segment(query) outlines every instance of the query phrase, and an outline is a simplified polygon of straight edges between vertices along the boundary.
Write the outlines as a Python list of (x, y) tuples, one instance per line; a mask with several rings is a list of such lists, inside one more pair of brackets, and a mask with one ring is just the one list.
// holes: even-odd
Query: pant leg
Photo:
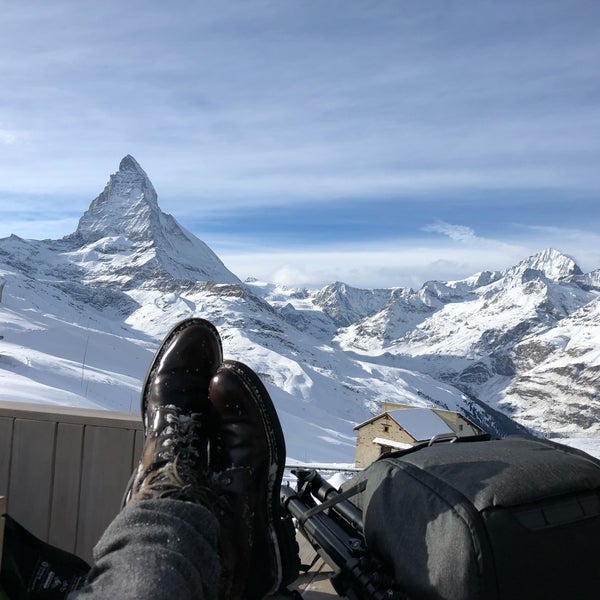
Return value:
[(117, 516), (107, 529), (94, 549), (94, 563), (84, 587), (69, 596), (69, 600), (92, 600), (98, 598), (140, 599), (215, 600), (217, 596), (221, 569), (218, 551), (218, 524), (214, 515), (202, 505), (170, 499), (157, 499), (128, 504)]

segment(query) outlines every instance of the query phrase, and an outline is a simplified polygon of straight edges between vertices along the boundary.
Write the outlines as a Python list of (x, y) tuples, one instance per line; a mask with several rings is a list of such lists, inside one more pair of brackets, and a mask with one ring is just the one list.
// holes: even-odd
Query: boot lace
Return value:
[(206, 448), (202, 448), (200, 444), (205, 437), (202, 430), (204, 424), (200, 414), (183, 414), (173, 405), (166, 405), (155, 410), (147, 429), (150, 433), (150, 439), (155, 444), (151, 463), (144, 465), (142, 460), (139, 465), (133, 492), (136, 499), (172, 498), (213, 505), (214, 494), (206, 484)]

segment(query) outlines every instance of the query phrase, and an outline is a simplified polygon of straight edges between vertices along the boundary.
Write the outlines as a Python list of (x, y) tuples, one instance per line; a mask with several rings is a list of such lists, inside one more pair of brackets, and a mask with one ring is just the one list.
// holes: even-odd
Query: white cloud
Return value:
[(243, 279), (253, 276), (263, 280), (290, 286), (320, 287), (334, 281), (342, 281), (352, 286), (366, 288), (389, 287), (409, 287), (418, 288), (429, 279), (451, 280), (464, 278), (482, 270), (506, 268), (541, 249), (531, 250), (518, 245), (483, 243), (476, 248), (452, 245), (426, 244), (422, 239), (409, 244), (391, 243), (386, 245), (376, 244), (358, 244), (353, 248), (346, 246), (317, 248), (292, 252), (283, 248), (275, 248), (268, 252), (253, 250), (230, 252), (213, 247), (230, 270)]
[[(37, 144), (20, 162), (36, 165), (36, 178), (0, 153), (0, 181), (5, 190), (26, 191), (65, 189), (56, 174), (70, 170), (69, 188), (84, 193), (97, 181), (98, 164), (116, 164), (123, 154), (133, 153), (150, 174), (160, 194), (172, 198), (180, 194), (205, 199), (238, 198), (237, 205), (283, 202), (288, 198), (362, 197), (466, 189), (528, 188), (599, 189), (597, 162), (600, 113), (592, 98), (599, 44), (591, 19), (585, 19), (584, 12), (532, 0), (526, 8), (489, 4), (480, 11), (438, 3), (425, 7), (410, 2), (404, 10), (349, 1), (342, 4), (247, 1), (219, 7), (203, 3), (176, 14), (156, 2), (136, 11), (137, 2), (124, 8), (115, 2), (96, 3), (89, 11), (73, 11), (74, 2), (56, 2), (35, 10), (12, 6), (4, 16), (7, 23), (0, 60), (6, 111), (13, 122), (32, 131)], [(0, 133), (0, 146), (15, 143), (15, 131)], [(564, 29), (565, 43), (557, 44), (554, 36)]]
[(0, 129), (0, 145), (12, 146), (16, 144), (21, 140), (22, 136), (18, 132), (10, 130), (4, 129)]
[(533, 227), (520, 227), (510, 238), (490, 239), (479, 236), (469, 227), (452, 225), (440, 222), (433, 229), (448, 238), (417, 238), (378, 243), (333, 244), (295, 250), (283, 247), (274, 247), (264, 250), (254, 244), (244, 245), (239, 239), (233, 247), (224, 240), (210, 244), (231, 271), (242, 279), (253, 276), (262, 280), (291, 286), (319, 287), (335, 281), (342, 281), (350, 285), (363, 288), (392, 287), (419, 287), (428, 280), (450, 281), (464, 278), (484, 270), (503, 270), (551, 246), (572, 257), (585, 272), (600, 268), (600, 234), (572, 229)]
[[(387, 199), (391, 221), (421, 201), (435, 220), (438, 199), (484, 190), (502, 191), (509, 200), (514, 189), (538, 200), (544, 190), (558, 190), (557, 196), (600, 190), (597, 91), (594, 87), (600, 43), (588, 3), (575, 9), (561, 2), (489, 3), (476, 12), (466, 3), (409, 3), (401, 10), (393, 3), (332, 2), (321, 3), (249, 1), (218, 4), (200, 3), (177, 13), (165, 4), (135, 2), (126, 6), (111, 0), (78, 12), (73, 0), (62, 0), (32, 9), (22, 2), (5, 9), (5, 35), (0, 37), (0, 71), (3, 83), (3, 112), (0, 130), (0, 192), (13, 192), (16, 199), (36, 193), (40, 199), (0, 203), (0, 235), (16, 234), (36, 239), (59, 237), (74, 230), (77, 220), (63, 215), (82, 214), (126, 153), (132, 153), (152, 178), (162, 208), (182, 221), (200, 222), (207, 215), (243, 220), (243, 208), (327, 203), (349, 213), (362, 201)], [(550, 245), (585, 260), (587, 269), (598, 267), (598, 237), (558, 231), (523, 229), (510, 238), (486, 239), (467, 226), (436, 221), (425, 230), (431, 235), (381, 246), (360, 244), (292, 251), (283, 244), (271, 253), (255, 247), (213, 247), (237, 274), (291, 283), (320, 284), (340, 279), (359, 286), (419, 285), (425, 280), (463, 277), (485, 268), (502, 268)], [(451, 219), (468, 223), (468, 208), (458, 203)], [(531, 210), (513, 203), (506, 215)], [(483, 192), (477, 208), (485, 209)]]
[(435, 232), (443, 234), (455, 241), (464, 242), (472, 242), (478, 239), (473, 229), (469, 227), (460, 225), (454, 225), (441, 221), (438, 221), (423, 228), (424, 231), (429, 232)]

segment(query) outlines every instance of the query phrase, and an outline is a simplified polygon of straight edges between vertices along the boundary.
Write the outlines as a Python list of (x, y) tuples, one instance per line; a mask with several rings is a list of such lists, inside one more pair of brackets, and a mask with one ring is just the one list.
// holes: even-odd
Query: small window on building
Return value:
[(459, 431), (463, 431), (463, 424), (459, 424)]
[(388, 433), (389, 431), (389, 425), (383, 425), (383, 431), (384, 433)]

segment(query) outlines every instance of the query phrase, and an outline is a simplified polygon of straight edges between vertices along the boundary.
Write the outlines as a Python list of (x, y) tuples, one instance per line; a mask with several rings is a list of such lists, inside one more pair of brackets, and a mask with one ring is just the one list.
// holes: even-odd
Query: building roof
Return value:
[(426, 408), (412, 408), (408, 409), (401, 409), (389, 411), (388, 414), (401, 426), (412, 435), (415, 440), (420, 441), (428, 440), (437, 435), (446, 434), (453, 434), (454, 432), (437, 414), (430, 409)]
[(437, 435), (446, 434), (454, 434), (453, 430), (432, 410), (428, 408), (420, 408), (410, 408), (391, 410), (378, 415), (367, 421), (356, 426), (354, 429), (359, 429), (366, 425), (387, 415), (395, 421), (398, 425), (404, 429), (417, 441), (421, 441), (428, 440)]

